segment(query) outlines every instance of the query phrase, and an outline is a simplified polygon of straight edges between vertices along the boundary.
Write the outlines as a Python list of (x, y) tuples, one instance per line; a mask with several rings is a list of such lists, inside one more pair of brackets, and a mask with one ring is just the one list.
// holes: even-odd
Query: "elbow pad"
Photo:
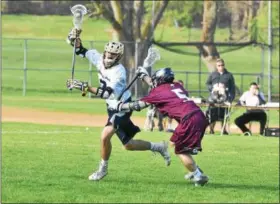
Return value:
[(96, 95), (103, 99), (105, 99), (109, 98), (112, 93), (113, 93), (113, 89), (110, 87), (98, 87), (97, 90)]
[(141, 108), (138, 101), (133, 101), (135, 102), (130, 102), (129, 105), (129, 109), (131, 110), (140, 111), (141, 109)]

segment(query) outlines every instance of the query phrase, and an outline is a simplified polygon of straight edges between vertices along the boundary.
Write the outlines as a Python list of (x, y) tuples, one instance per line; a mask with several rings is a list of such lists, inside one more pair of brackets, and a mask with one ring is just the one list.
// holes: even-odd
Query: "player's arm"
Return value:
[(113, 89), (110, 87), (106, 85), (106, 82), (101, 80), (100, 82), (101, 82), (99, 87), (93, 87), (88, 85), (88, 82), (84, 82), (79, 80), (73, 79), (75, 80), (69, 79), (68, 79), (66, 83), (68, 89), (71, 90), (74, 88), (75, 89), (77, 89), (85, 93), (89, 92), (96, 95), (97, 96), (103, 99), (105, 99), (109, 98), (112, 93), (113, 93)]
[(109, 108), (113, 110), (120, 111), (139, 111), (149, 106), (151, 104), (140, 100), (133, 101), (125, 103), (122, 103), (124, 102), (114, 100), (114, 102), (110, 103)]
[(136, 74), (137, 74), (139, 79), (140, 79), (148, 85), (148, 86), (152, 86), (152, 81), (151, 77), (150, 77), (148, 72), (147, 71), (144, 67), (138, 67), (137, 71), (136, 69)]
[(66, 40), (68, 44), (69, 44), (74, 47), (75, 39), (76, 41), (75, 47), (75, 51), (76, 55), (78, 55), (84, 58), (85, 57), (88, 50), (87, 48), (83, 47), (82, 42), (80, 38), (80, 33), (81, 35), (82, 30), (74, 28), (73, 28), (68, 35)]

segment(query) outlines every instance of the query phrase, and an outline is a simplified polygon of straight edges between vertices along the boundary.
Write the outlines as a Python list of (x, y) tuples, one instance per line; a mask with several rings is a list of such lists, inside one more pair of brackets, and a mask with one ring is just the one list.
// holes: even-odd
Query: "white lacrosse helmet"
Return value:
[[(104, 64), (106, 68), (110, 68), (111, 67), (118, 62), (121, 58), (124, 52), (124, 45), (120, 42), (109, 42), (105, 45), (104, 54)], [(114, 58), (110, 58), (106, 57), (106, 52), (114, 54), (116, 54), (116, 57)]]

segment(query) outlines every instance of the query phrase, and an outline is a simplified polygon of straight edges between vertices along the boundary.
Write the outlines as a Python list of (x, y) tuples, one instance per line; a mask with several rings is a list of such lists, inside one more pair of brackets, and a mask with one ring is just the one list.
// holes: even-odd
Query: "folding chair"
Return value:
[[(228, 133), (230, 133), (230, 127), (229, 123), (231, 114), (231, 105), (227, 105), (223, 104), (222, 105), (216, 104), (215, 103), (213, 107), (210, 103), (210, 105), (208, 108), (208, 116), (209, 124), (213, 123), (214, 122), (222, 122), (221, 135), (222, 136), (224, 132), (226, 125), (227, 127)], [(214, 112), (215, 110), (216, 112), (216, 113)], [(225, 106), (227, 107), (224, 107)]]

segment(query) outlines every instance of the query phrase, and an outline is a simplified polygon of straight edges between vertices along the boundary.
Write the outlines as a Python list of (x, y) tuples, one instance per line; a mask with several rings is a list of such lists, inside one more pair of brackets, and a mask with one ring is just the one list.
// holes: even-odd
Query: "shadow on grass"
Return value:
[(217, 188), (231, 188), (240, 189), (244, 189), (248, 190), (249, 189), (264, 190), (273, 191), (275, 190), (279, 191), (279, 186), (277, 187), (278, 186), (268, 185), (258, 185), (242, 184), (234, 184), (218, 183), (208, 183), (207, 186)]

